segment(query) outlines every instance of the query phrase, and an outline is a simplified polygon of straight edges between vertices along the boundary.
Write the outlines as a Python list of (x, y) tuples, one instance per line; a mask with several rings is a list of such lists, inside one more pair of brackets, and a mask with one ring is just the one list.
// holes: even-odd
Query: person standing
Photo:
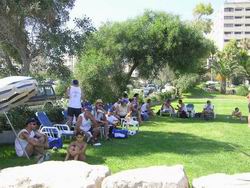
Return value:
[(250, 88), (249, 90), (249, 94), (247, 95), (248, 101), (248, 126), (250, 129)]
[(67, 93), (69, 99), (68, 108), (68, 124), (71, 128), (72, 124), (72, 123), (74, 116), (77, 120), (78, 117), (81, 113), (81, 100), (85, 99), (84, 98), (83, 93), (80, 87), (79, 88), (79, 84), (78, 80), (73, 80), (72, 83), (72, 85), (68, 88)]

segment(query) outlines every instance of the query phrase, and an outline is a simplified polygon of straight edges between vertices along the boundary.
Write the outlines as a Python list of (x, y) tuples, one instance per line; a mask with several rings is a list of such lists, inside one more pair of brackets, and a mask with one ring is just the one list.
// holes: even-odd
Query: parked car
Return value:
[(32, 106), (40, 106), (38, 105), (47, 106), (53, 106), (57, 99), (54, 89), (51, 84), (40, 84), (42, 85), (38, 85), (38, 87), (37, 94), (29, 99), (26, 103), (27, 105)]

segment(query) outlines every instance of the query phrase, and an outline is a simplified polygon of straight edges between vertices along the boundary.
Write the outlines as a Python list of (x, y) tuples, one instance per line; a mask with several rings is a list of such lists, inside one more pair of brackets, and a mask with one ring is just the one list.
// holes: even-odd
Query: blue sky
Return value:
[(192, 19), (192, 11), (196, 4), (201, 2), (206, 3), (211, 3), (216, 13), (223, 5), (224, 0), (76, 0), (74, 9), (71, 11), (70, 18), (78, 17), (82, 17), (82, 15), (86, 15), (91, 18), (94, 25), (98, 28), (103, 22), (110, 21), (123, 21), (129, 18), (132, 18), (143, 13), (145, 9), (165, 11), (169, 13), (174, 13), (172, 14), (180, 15), (182, 20), (188, 20)]

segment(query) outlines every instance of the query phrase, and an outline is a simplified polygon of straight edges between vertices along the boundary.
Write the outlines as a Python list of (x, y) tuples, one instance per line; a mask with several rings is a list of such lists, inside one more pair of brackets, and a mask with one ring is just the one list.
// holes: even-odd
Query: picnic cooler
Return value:
[(116, 138), (125, 139), (123, 138), (128, 138), (128, 130), (120, 129), (113, 129), (112, 132), (113, 137)]

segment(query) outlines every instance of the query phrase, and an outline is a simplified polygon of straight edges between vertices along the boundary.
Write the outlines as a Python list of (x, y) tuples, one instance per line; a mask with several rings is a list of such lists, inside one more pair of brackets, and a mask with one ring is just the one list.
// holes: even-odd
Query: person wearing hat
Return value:
[(71, 128), (72, 124), (72, 123), (74, 116), (77, 120), (78, 117), (81, 113), (81, 100), (83, 100), (84, 99), (82, 90), (81, 89), (79, 85), (79, 84), (78, 80), (73, 80), (72, 83), (72, 85), (68, 88), (67, 93), (69, 99), (68, 106), (68, 124)]
[(104, 135), (106, 140), (109, 140), (109, 128), (107, 119), (105, 115), (105, 111), (103, 107), (103, 103), (102, 99), (97, 99), (95, 103), (95, 107), (93, 109), (92, 113), (95, 118), (95, 119), (97, 122), (99, 127), (103, 127), (104, 129)]
[(41, 162), (45, 160), (48, 160), (50, 154), (45, 151), (49, 148), (47, 136), (36, 131), (37, 129), (37, 123), (36, 119), (32, 118), (29, 118), (26, 122), (24, 129), (23, 129), (19, 132), (15, 141), (15, 147), (16, 153), (18, 157), (25, 157), (26, 155), (24, 151), (25, 150), (28, 156), (30, 156), (35, 155), (38, 160), (38, 162)]

